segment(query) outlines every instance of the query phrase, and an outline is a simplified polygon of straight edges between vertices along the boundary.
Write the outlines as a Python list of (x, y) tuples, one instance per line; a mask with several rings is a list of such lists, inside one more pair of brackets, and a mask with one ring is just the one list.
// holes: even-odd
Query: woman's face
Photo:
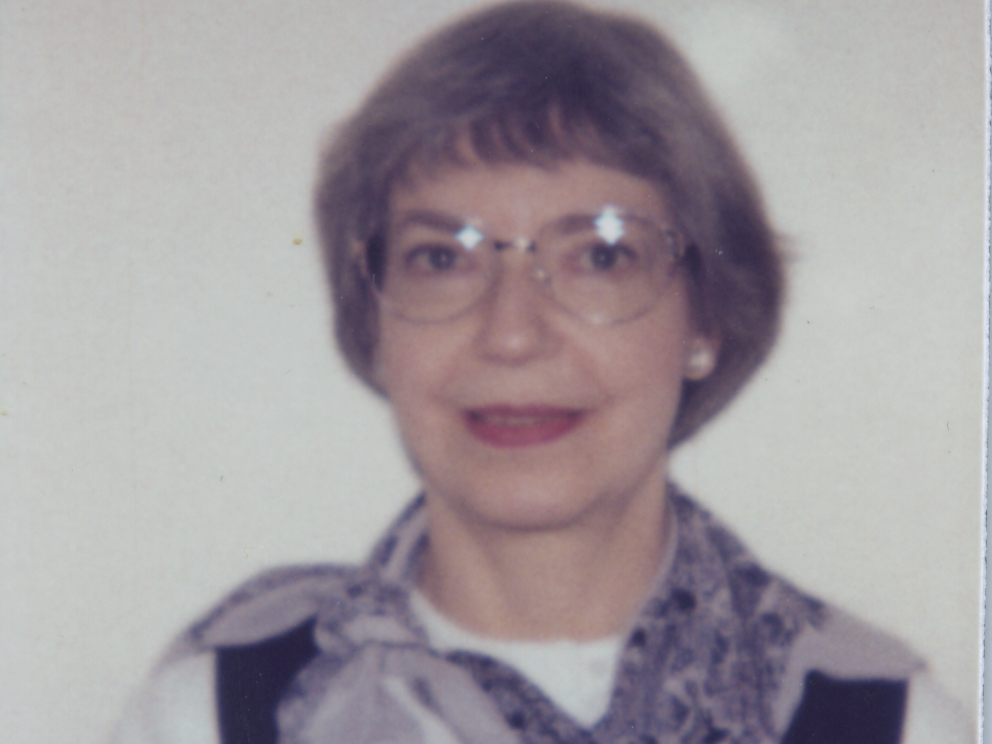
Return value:
[[(478, 303), (453, 319), (429, 323), (412, 321), (383, 307), (376, 372), (387, 393), (407, 448), (423, 477), (428, 502), (480, 527), (527, 529), (561, 528), (599, 517), (614, 520), (662, 497), (665, 479), (667, 443), (687, 368), (696, 379), (710, 372), (708, 365), (688, 364), (689, 356), (709, 343), (694, 332), (684, 279), (678, 271), (652, 309), (631, 320), (602, 326), (588, 322), (556, 305), (533, 275), (533, 256), (519, 250), (500, 251), (498, 277)], [(465, 221), (501, 241), (534, 237), (543, 226), (566, 216), (598, 214), (606, 207), (646, 218), (663, 228), (675, 225), (662, 193), (649, 182), (615, 169), (576, 159), (548, 169), (525, 164), (450, 166), (399, 187), (392, 196), (390, 216), (394, 225), (418, 213)]]

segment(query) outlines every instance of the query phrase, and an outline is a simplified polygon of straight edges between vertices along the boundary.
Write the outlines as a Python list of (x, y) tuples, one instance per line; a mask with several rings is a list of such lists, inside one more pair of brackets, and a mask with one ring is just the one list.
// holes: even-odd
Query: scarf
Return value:
[(314, 566), (274, 570), (247, 583), (183, 636), (170, 657), (262, 642), (311, 620), (318, 654), (298, 672), (278, 704), (279, 744), (379, 743), (412, 744), (619, 744), (623, 742), (768, 744), (778, 741), (800, 696), (806, 670), (814, 668), (843, 673), (903, 676), (920, 665), (901, 645), (853, 621), (763, 570), (733, 535), (687, 497), (672, 490), (669, 495), (675, 522), (675, 546), (669, 567), (632, 624), (618, 666), (612, 700), (606, 715), (591, 729), (582, 729), (515, 670), (489, 657), (458, 651), (442, 654), (431, 649), (407, 602), (428, 537), (423, 496), (407, 507), (362, 567)]

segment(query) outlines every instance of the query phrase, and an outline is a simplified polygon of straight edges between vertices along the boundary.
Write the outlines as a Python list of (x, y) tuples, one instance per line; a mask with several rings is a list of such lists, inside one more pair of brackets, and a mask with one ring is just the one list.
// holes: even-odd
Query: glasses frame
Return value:
[[(596, 214), (577, 213), (565, 215), (550, 220), (537, 230), (534, 238), (522, 236), (509, 240), (499, 240), (487, 233), (478, 221), (459, 217), (451, 219), (452, 224), (457, 223), (463, 228), (477, 229), (482, 237), (481, 242), (496, 255), (511, 249), (534, 256), (534, 264), (530, 275), (542, 288), (544, 296), (556, 307), (593, 326), (609, 326), (633, 321), (653, 309), (664, 295), (686, 257), (689, 247), (681, 232), (673, 226), (662, 227), (654, 220), (634, 212), (607, 205)], [(598, 318), (570, 307), (554, 293), (554, 272), (550, 272), (539, 262), (541, 236), (554, 227), (571, 218), (587, 218), (594, 220), (608, 212), (622, 220), (634, 220), (647, 224), (669, 241), (670, 258), (664, 283), (659, 286), (652, 300), (631, 314), (615, 318)], [(476, 309), (492, 291), (498, 281), (499, 273), (485, 272), (486, 287), (464, 307), (442, 317), (426, 318), (407, 313), (381, 289), (371, 264), (371, 251), (373, 246), (384, 253), (380, 263), (384, 268), (388, 260), (385, 254), (389, 249), (389, 239), (382, 236), (366, 241), (356, 241), (353, 249), (359, 270), (381, 306), (409, 322), (428, 325), (453, 321)], [(444, 212), (436, 212), (439, 217), (448, 218)]]

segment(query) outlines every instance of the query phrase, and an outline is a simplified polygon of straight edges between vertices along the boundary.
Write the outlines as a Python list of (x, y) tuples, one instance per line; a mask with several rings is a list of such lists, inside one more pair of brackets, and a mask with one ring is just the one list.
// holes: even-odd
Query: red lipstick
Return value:
[(563, 436), (580, 424), (584, 416), (584, 411), (550, 406), (520, 406), (496, 405), (466, 410), (465, 415), (466, 425), (472, 434), (487, 444), (499, 447), (510, 447), (536, 445), (550, 442)]

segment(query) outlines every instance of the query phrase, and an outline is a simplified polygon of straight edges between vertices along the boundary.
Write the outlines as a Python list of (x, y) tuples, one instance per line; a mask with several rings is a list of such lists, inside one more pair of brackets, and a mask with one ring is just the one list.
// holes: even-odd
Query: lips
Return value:
[(488, 444), (500, 447), (513, 447), (535, 445), (551, 442), (570, 432), (582, 422), (585, 412), (580, 410), (549, 406), (518, 406), (498, 405), (470, 409), (465, 412), (466, 426), (474, 436)]

